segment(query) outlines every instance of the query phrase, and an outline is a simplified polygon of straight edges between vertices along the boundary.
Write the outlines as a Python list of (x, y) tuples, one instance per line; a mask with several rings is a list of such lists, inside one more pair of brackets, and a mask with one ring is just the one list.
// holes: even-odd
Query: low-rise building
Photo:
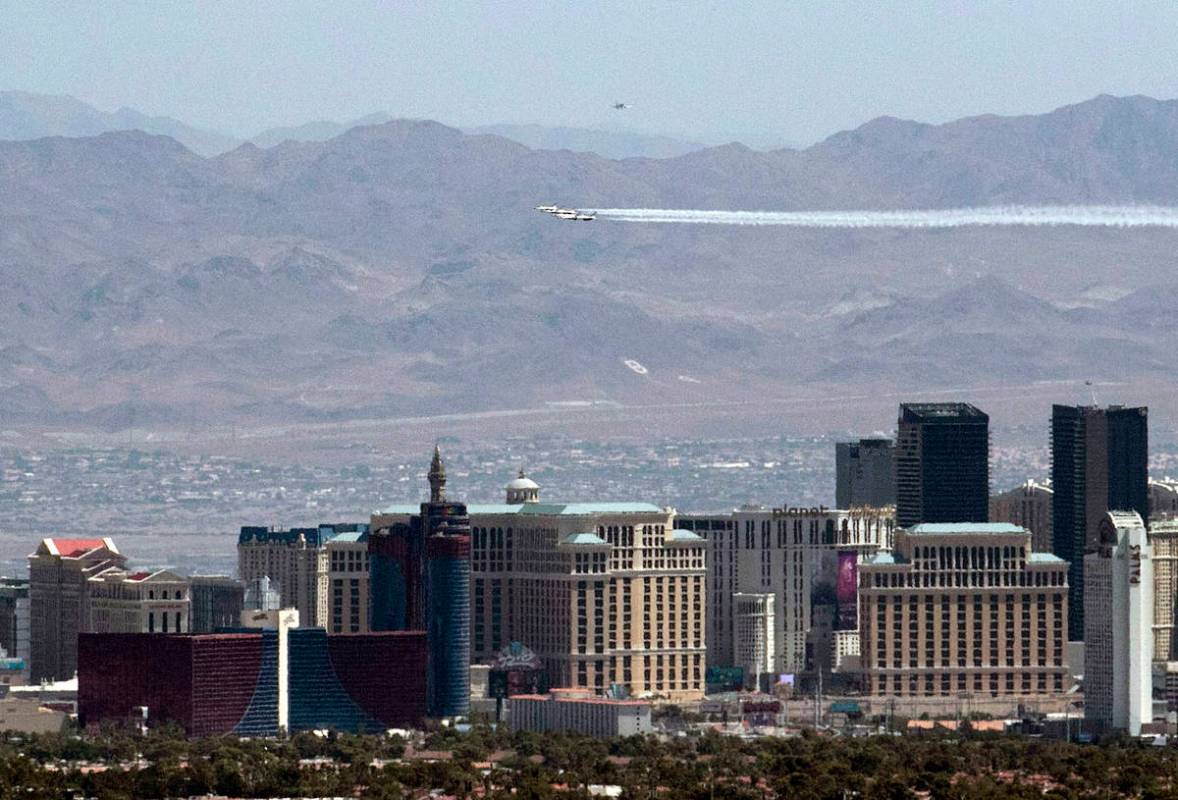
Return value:
[(896, 531), (894, 552), (880, 553), (859, 568), (861, 666), (866, 690), (876, 696), (990, 695), (1040, 695), (1065, 692), (1068, 672), (1066, 657), (1067, 563), (1052, 554), (1034, 552), (1029, 530), (1009, 523), (927, 523)]
[(27, 664), (22, 658), (0, 657), (0, 696), (4, 695), (8, 687), (26, 685)]
[(30, 684), (10, 686), (8, 696), (12, 698), (35, 701), (42, 706), (69, 714), (77, 713), (78, 679), (76, 675), (69, 680), (55, 681), (48, 681)]
[(64, 711), (43, 706), (37, 699), (17, 696), (0, 697), (0, 730), (8, 732), (28, 734), (55, 734), (63, 731), (69, 715)]
[[(148, 726), (175, 724), (194, 736), (273, 736), (282, 731), (333, 730), (352, 733), (381, 733), (390, 728), (420, 727), (426, 715), (426, 633), (417, 631), (331, 636), (320, 628), (288, 628), (280, 617), (276, 627), (217, 634), (82, 634), (79, 645), (78, 710), (80, 723), (88, 728), (106, 723), (144, 722), (144, 707)], [(279, 635), (286, 635), (287, 647), (279, 647)]]
[(263, 632), (249, 633), (188, 634), (86, 633), (79, 639), (78, 713), (83, 727), (117, 722), (155, 725), (176, 724), (193, 736), (232, 735), (277, 735), (277, 648), (266, 640)]
[(652, 708), (649, 702), (638, 700), (606, 699), (577, 689), (554, 689), (547, 695), (520, 695), (507, 699), (510, 725), (513, 731), (528, 731), (540, 733), (569, 732), (599, 738), (621, 737), (646, 734), (654, 731), (651, 714)]

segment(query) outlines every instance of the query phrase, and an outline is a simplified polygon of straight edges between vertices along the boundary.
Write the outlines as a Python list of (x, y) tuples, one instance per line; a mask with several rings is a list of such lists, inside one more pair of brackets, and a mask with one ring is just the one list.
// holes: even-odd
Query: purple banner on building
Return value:
[(858, 594), (857, 559), (857, 553), (853, 551), (838, 551), (838, 566), (836, 586), (836, 597), (838, 604), (838, 613), (837, 630), (851, 630), (857, 628), (857, 598)]

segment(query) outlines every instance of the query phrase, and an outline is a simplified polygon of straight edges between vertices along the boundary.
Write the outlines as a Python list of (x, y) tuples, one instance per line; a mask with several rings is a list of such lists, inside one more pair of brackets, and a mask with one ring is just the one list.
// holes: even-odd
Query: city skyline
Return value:
[[(1110, 419), (1108, 426), (1090, 422), (1086, 456), (1064, 459), (1108, 466), (1108, 476), (1089, 470), (1084, 479), (1103, 492), (1089, 503), (1100, 522), (1099, 548), (1084, 547), (1094, 588), (1075, 592), (1065, 559), (1033, 549), (1034, 531), (1008, 521), (968, 521), (969, 487), (988, 475), (988, 416), (968, 403), (900, 404), (899, 457), (916, 465), (895, 470), (897, 490), (913, 475), (932, 477), (908, 512), (943, 519), (898, 524), (899, 508), (746, 507), (720, 515), (685, 515), (647, 503), (552, 503), (522, 469), (504, 488), (505, 503), (468, 505), (448, 490), (449, 476), (438, 445), (418, 490), (428, 501), (374, 511), (370, 524), (327, 524), (284, 531), (252, 526), (240, 529), (238, 583), (203, 580), (199, 626), (194, 605), (196, 581), (166, 570), (132, 570), (111, 539), (46, 538), (29, 560), (28, 607), (8, 605), (1, 629), (29, 631), (32, 675), (50, 681), (67, 679), (76, 660), (84, 722), (119, 719), (145, 704), (192, 733), (277, 733), (340, 725), (359, 732), (432, 718), (459, 718), (493, 700), (498, 715), (507, 699), (513, 726), (565, 726), (607, 737), (623, 723), (614, 711), (704, 700), (727, 685), (787, 698), (795, 692), (889, 698), (928, 708), (965, 693), (988, 709), (1028, 698), (1051, 709), (1069, 708), (1083, 668), (1097, 699), (1084, 715), (1093, 733), (1126, 728), (1136, 735), (1157, 724), (1145, 699), (1162, 688), (1159, 655), (1176, 623), (1173, 599), (1154, 591), (1153, 528), (1158, 531), (1161, 591), (1172, 591), (1173, 482), (1133, 483), (1126, 470), (1146, 465), (1146, 409), (1054, 407), (1053, 460), (1063, 465), (1067, 412)], [(393, 634), (412, 637), (427, 669), (408, 704), (388, 705), (385, 690), (360, 679), (362, 642), (394, 647)], [(521, 646), (543, 678), (501, 678), (495, 685), (552, 685), (552, 694), (483, 695), (470, 676)], [(159, 687), (175, 658), (211, 665), (222, 648), (233, 664), (248, 665), (259, 646), (264, 667), (233, 666), (218, 674), (238, 688), (230, 700), (203, 686), (212, 666), (200, 666), (163, 695)], [(253, 610), (240, 586), (276, 589), (281, 610)], [(1086, 607), (1083, 640), (1067, 636), (1069, 594)], [(1158, 515), (1104, 509), (1141, 494)], [(236, 607), (242, 622), (205, 634), (211, 612), (231, 619)], [(340, 670), (338, 685), (315, 676), (324, 658)], [(1131, 602), (1132, 633), (1120, 635), (1125, 602)], [(939, 487), (961, 484), (963, 503)], [(1133, 685), (1129, 702), (1115, 689), (1127, 680)], [(1133, 527), (1132, 543), (1109, 532)], [(653, 731), (643, 711), (635, 725)], [(1056, 506), (1057, 530), (1068, 530)], [(277, 705), (257, 705), (260, 692)], [(1090, 637), (1094, 660), (1083, 660)], [(277, 694), (266, 687), (277, 672)]]
[(506, 4), (498, 0), (158, 3), (0, 0), (0, 414), (0, 786), (31, 797), (678, 797), (954, 800), (1176, 800), (1178, 712), (1178, 286), (1172, 278), (1178, 214), (1178, 5), (1152, 0), (1025, 7), (991, 0), (824, 2)]

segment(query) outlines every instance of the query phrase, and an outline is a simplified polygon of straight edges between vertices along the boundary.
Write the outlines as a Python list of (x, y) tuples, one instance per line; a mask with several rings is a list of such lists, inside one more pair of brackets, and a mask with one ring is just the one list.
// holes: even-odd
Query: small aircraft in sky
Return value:
[(563, 220), (576, 221), (592, 221), (596, 219), (595, 212), (585, 212), (563, 209), (555, 213), (556, 217)]
[(596, 212), (592, 211), (586, 212), (579, 211), (575, 209), (561, 207), (554, 205), (536, 205), (535, 210), (551, 215), (563, 220), (590, 221), (594, 220)]
[(631, 108), (630, 104), (624, 103), (615, 103), (612, 107), (616, 110), (623, 110)]

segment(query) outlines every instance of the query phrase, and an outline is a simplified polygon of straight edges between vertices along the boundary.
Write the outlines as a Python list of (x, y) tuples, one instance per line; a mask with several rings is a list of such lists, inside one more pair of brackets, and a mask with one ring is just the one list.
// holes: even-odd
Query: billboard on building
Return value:
[(858, 628), (857, 614), (858, 579), (857, 572), (857, 553), (853, 551), (839, 551), (836, 586), (836, 597), (838, 605), (838, 615), (836, 625), (836, 630), (852, 630)]
[(705, 674), (706, 692), (709, 694), (738, 691), (744, 687), (745, 672), (743, 667), (714, 667), (707, 667)]
[(490, 666), (488, 688), (489, 696), (497, 699), (526, 694), (542, 694), (548, 692), (548, 684), (542, 661), (534, 652), (519, 642), (512, 642), (500, 651)]

